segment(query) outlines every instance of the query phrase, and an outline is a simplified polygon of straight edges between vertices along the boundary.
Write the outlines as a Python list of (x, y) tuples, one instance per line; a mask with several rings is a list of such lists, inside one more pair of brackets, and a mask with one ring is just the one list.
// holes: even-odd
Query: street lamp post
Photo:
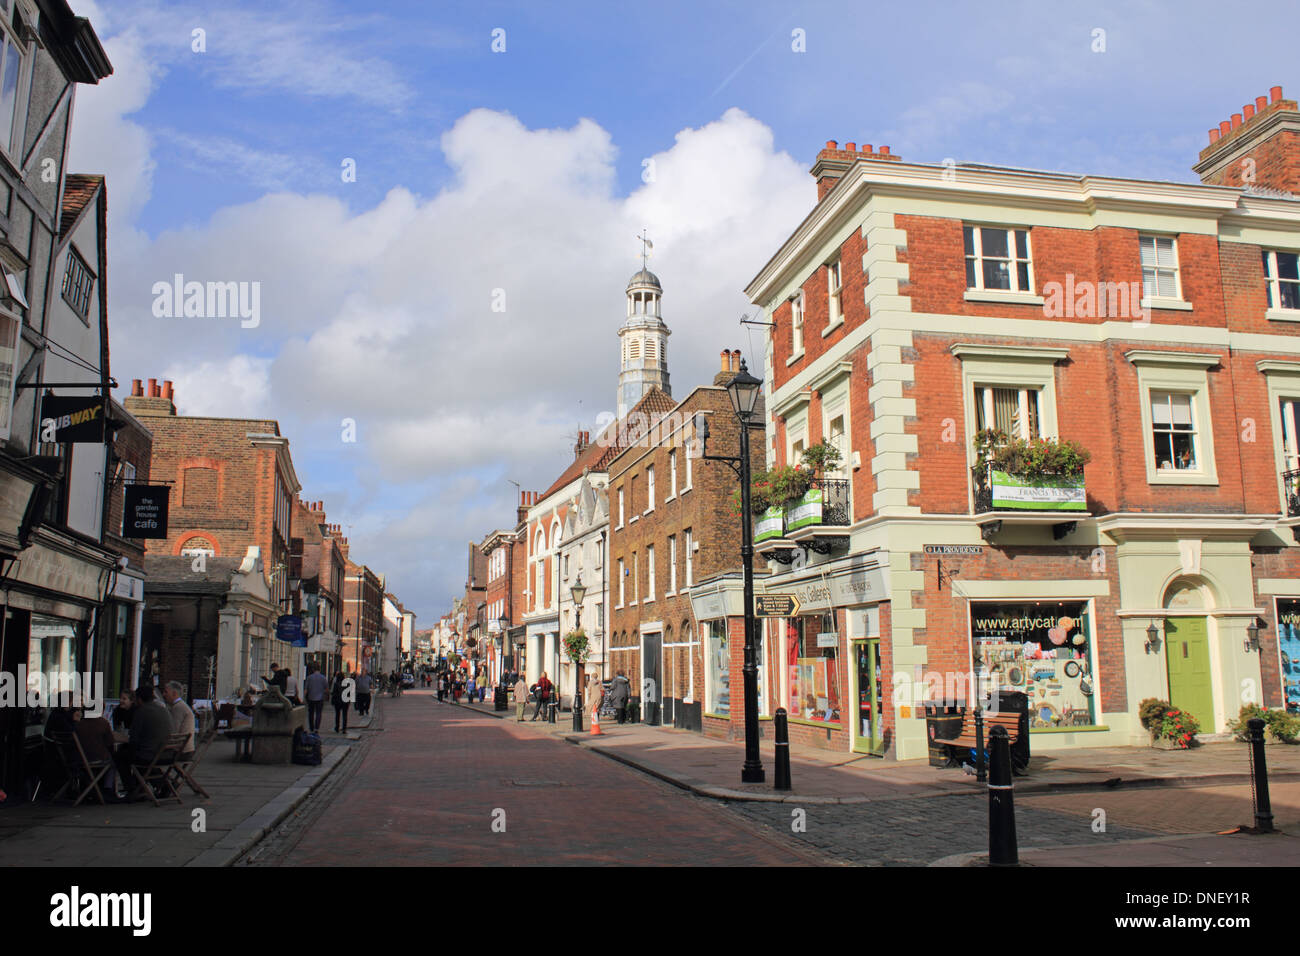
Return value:
[[(740, 424), (740, 454), (738, 458), (707, 455), (707, 444), (702, 449), (701, 459), (727, 462), (737, 474), (741, 487), (742, 564), (745, 638), (743, 672), (745, 742), (745, 759), (742, 769), (742, 783), (762, 783), (766, 779), (760, 756), (758, 736), (758, 703), (756, 619), (754, 613), (754, 600), (752, 516), (750, 510), (751, 473), (749, 428), (763, 382), (748, 373), (746, 364), (742, 358), (740, 370), (726, 387), (735, 414)], [(702, 442), (708, 443), (708, 420), (702, 424)]]
[[(573, 704), (573, 730), (578, 733), (583, 731), (582, 717), (583, 709), (582, 679), (581, 666), (577, 658), (573, 659), (575, 684)], [(581, 582), (580, 573), (570, 591), (571, 597), (575, 604), (575, 631), (581, 630), (581, 622), (582, 604), (587, 589)]]
[[(344, 626), (344, 633), (346, 637), (350, 638), (352, 623), (350, 619), (345, 621)], [(357, 656), (354, 660), (359, 662), (359, 650), (358, 649)], [(355, 669), (355, 673), (359, 674), (359, 666)]]

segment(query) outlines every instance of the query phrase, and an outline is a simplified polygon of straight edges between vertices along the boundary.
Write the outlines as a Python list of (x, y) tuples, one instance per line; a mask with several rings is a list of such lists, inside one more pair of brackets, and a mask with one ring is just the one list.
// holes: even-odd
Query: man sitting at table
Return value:
[(177, 681), (169, 681), (163, 689), (163, 697), (171, 718), (171, 733), (187, 733), (187, 738), (181, 749), (179, 759), (186, 760), (192, 758), (195, 748), (195, 716), (183, 697), (183, 685)]
[(146, 683), (137, 689), (137, 713), (132, 722), (129, 741), (117, 749), (116, 760), (118, 772), (123, 781), (131, 780), (131, 764), (148, 766), (166, 743), (167, 736), (172, 732), (172, 719), (165, 705), (155, 697), (154, 688)]

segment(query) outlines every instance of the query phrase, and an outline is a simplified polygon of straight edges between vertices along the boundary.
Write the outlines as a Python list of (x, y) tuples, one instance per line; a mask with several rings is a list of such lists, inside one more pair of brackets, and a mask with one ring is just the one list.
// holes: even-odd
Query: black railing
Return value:
[(1282, 476), (1287, 505), (1287, 517), (1300, 516), (1300, 468), (1283, 472)]
[[(986, 463), (981, 463), (971, 467), (971, 472), (974, 488), (974, 514), (980, 514), (995, 510), (993, 502), (993, 490), (991, 473), (995, 469), (993, 465)], [(1065, 510), (1045, 504), (1040, 507), (1021, 508), (1016, 510), (1039, 511), (1050, 511)], [(1074, 480), (1079, 484), (1083, 484), (1083, 476), (1079, 475)], [(1294, 474), (1300, 475), (1300, 470)], [(1010, 473), (1014, 477), (1016, 473)]]
[(823, 491), (822, 525), (841, 526), (848, 526), (852, 524), (850, 502), (850, 483), (848, 479), (839, 479), (821, 478), (812, 481), (811, 487)]

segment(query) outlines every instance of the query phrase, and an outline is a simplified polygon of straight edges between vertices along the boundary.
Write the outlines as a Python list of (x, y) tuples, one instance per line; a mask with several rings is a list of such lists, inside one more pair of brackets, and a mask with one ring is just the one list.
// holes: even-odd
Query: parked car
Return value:
[(412, 673), (408, 671), (401, 674), (401, 683), (403, 688), (415, 686), (415, 679)]

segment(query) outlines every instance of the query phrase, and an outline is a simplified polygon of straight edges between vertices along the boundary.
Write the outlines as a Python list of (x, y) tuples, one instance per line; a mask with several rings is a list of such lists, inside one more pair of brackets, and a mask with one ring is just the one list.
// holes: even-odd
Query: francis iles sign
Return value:
[(167, 538), (169, 498), (170, 486), (128, 485), (125, 489), (125, 499), (123, 536), (127, 538)]

